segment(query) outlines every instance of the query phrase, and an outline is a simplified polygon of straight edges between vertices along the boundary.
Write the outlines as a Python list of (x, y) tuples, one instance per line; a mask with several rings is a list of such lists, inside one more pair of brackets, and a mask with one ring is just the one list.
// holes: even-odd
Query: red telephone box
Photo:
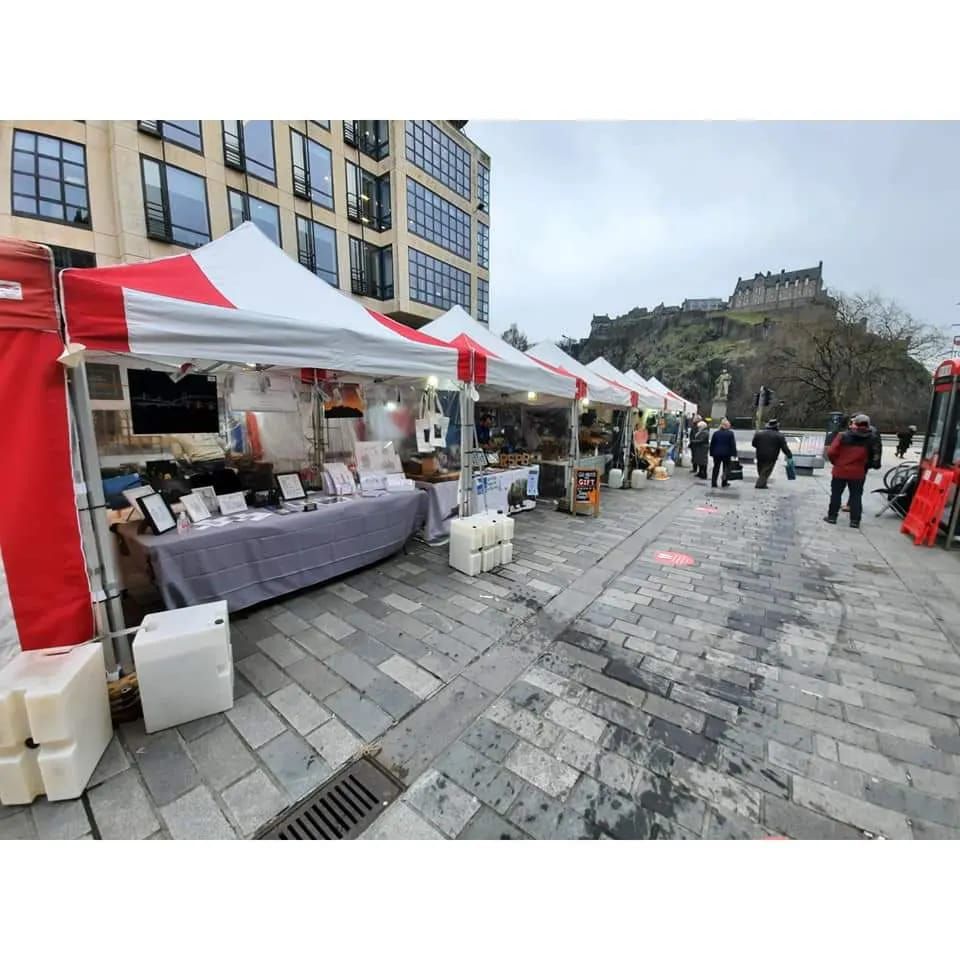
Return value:
[(960, 452), (960, 359), (944, 360), (935, 370), (933, 381), (933, 395), (921, 459), (921, 471), (937, 468), (953, 473), (954, 493), (952, 505), (948, 502), (944, 518), (947, 523), (947, 547), (952, 546), (957, 527), (960, 511)]

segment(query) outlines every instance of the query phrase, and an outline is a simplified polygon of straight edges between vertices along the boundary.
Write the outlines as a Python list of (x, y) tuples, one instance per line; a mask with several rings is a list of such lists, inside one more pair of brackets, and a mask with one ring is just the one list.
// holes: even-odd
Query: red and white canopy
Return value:
[(94, 351), (129, 353), (139, 356), (315, 368), (367, 376), (419, 378), (434, 375), (455, 380), (470, 379), (471, 354), (468, 349), (458, 349), (368, 309), (337, 290), (289, 257), (253, 224), (248, 221), (226, 235), (187, 254), (141, 263), (88, 269), (67, 269), (60, 275), (68, 340)]
[(587, 364), (588, 368), (608, 382), (621, 388), (636, 391), (638, 395), (638, 405), (645, 409), (654, 408), (661, 409), (663, 404), (663, 398), (661, 394), (651, 389), (642, 379), (630, 377), (617, 369), (604, 358), (600, 357)]
[(531, 392), (547, 397), (574, 399), (586, 396), (586, 383), (575, 376), (551, 365), (537, 360), (517, 349), (490, 331), (488, 327), (472, 319), (462, 307), (456, 306), (421, 328), (422, 332), (466, 350), (473, 351), (477, 383), (504, 391), (526, 395)]
[[(668, 402), (668, 409), (676, 412), (680, 412), (685, 409), (688, 413), (692, 413), (696, 411), (696, 405), (691, 403), (669, 388), (656, 378), (652, 377), (645, 381), (655, 389), (663, 392), (667, 398)], [(629, 371), (635, 375), (640, 376), (634, 371)]]
[(615, 385), (570, 356), (552, 341), (542, 341), (527, 350), (526, 354), (539, 362), (548, 364), (586, 382), (588, 399), (592, 402), (619, 407), (636, 407), (638, 403), (638, 395), (635, 389)]

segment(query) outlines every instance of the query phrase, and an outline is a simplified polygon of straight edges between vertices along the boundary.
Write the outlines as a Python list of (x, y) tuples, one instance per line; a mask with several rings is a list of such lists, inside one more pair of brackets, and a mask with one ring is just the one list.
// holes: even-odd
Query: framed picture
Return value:
[(244, 512), (248, 509), (246, 502), (245, 495), (240, 492), (221, 495), (217, 497), (221, 514), (225, 516)]
[(138, 508), (140, 499), (155, 492), (154, 488), (150, 485), (143, 485), (125, 489), (122, 494), (132, 508)]
[(284, 501), (296, 500), (305, 498), (306, 494), (299, 474), (295, 472), (276, 474), (277, 483), (279, 487), (281, 495)]
[(218, 499), (213, 486), (194, 487), (193, 493), (199, 495), (203, 500), (211, 516), (215, 513), (219, 512), (219, 506)]
[(195, 523), (204, 520), (210, 519), (211, 514), (203, 497), (197, 491), (193, 493), (181, 496), (180, 501), (184, 507), (190, 520)]
[(138, 498), (137, 503), (141, 512), (155, 534), (160, 535), (176, 527), (176, 519), (168, 503), (160, 493), (151, 493)]

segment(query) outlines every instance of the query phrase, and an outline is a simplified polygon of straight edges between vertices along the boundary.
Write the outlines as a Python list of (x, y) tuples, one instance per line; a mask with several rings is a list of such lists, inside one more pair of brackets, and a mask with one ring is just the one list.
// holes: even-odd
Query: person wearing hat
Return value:
[(898, 442), (895, 455), (902, 460), (910, 446), (916, 432), (916, 426), (910, 425), (905, 429), (901, 428), (897, 433)]
[(831, 495), (825, 522), (836, 525), (844, 489), (849, 489), (850, 527), (859, 529), (862, 513), (862, 496), (866, 475), (874, 461), (873, 447), (874, 443), (873, 432), (869, 418), (866, 414), (857, 414), (853, 419), (851, 427), (834, 438), (827, 451), (827, 458), (832, 464)]
[(791, 452), (784, 436), (780, 433), (778, 420), (770, 419), (764, 429), (756, 432), (752, 440), (752, 445), (756, 451), (757, 480), (754, 487), (764, 490), (781, 452), (787, 457), (791, 457)]

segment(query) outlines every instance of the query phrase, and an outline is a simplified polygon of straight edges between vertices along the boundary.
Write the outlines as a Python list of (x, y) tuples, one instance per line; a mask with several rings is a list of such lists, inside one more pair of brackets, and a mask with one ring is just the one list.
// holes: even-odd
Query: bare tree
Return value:
[(772, 344), (771, 370), (777, 382), (790, 397), (791, 405), (802, 418), (829, 412), (872, 408), (894, 417), (905, 405), (904, 387), (917, 388), (924, 381), (931, 362), (943, 352), (946, 342), (942, 333), (917, 321), (898, 304), (873, 295), (838, 298), (836, 315), (804, 325), (801, 336), (781, 325)]
[(520, 331), (516, 323), (512, 323), (502, 335), (503, 340), (517, 349), (523, 352), (529, 349), (530, 345), (528, 338)]

